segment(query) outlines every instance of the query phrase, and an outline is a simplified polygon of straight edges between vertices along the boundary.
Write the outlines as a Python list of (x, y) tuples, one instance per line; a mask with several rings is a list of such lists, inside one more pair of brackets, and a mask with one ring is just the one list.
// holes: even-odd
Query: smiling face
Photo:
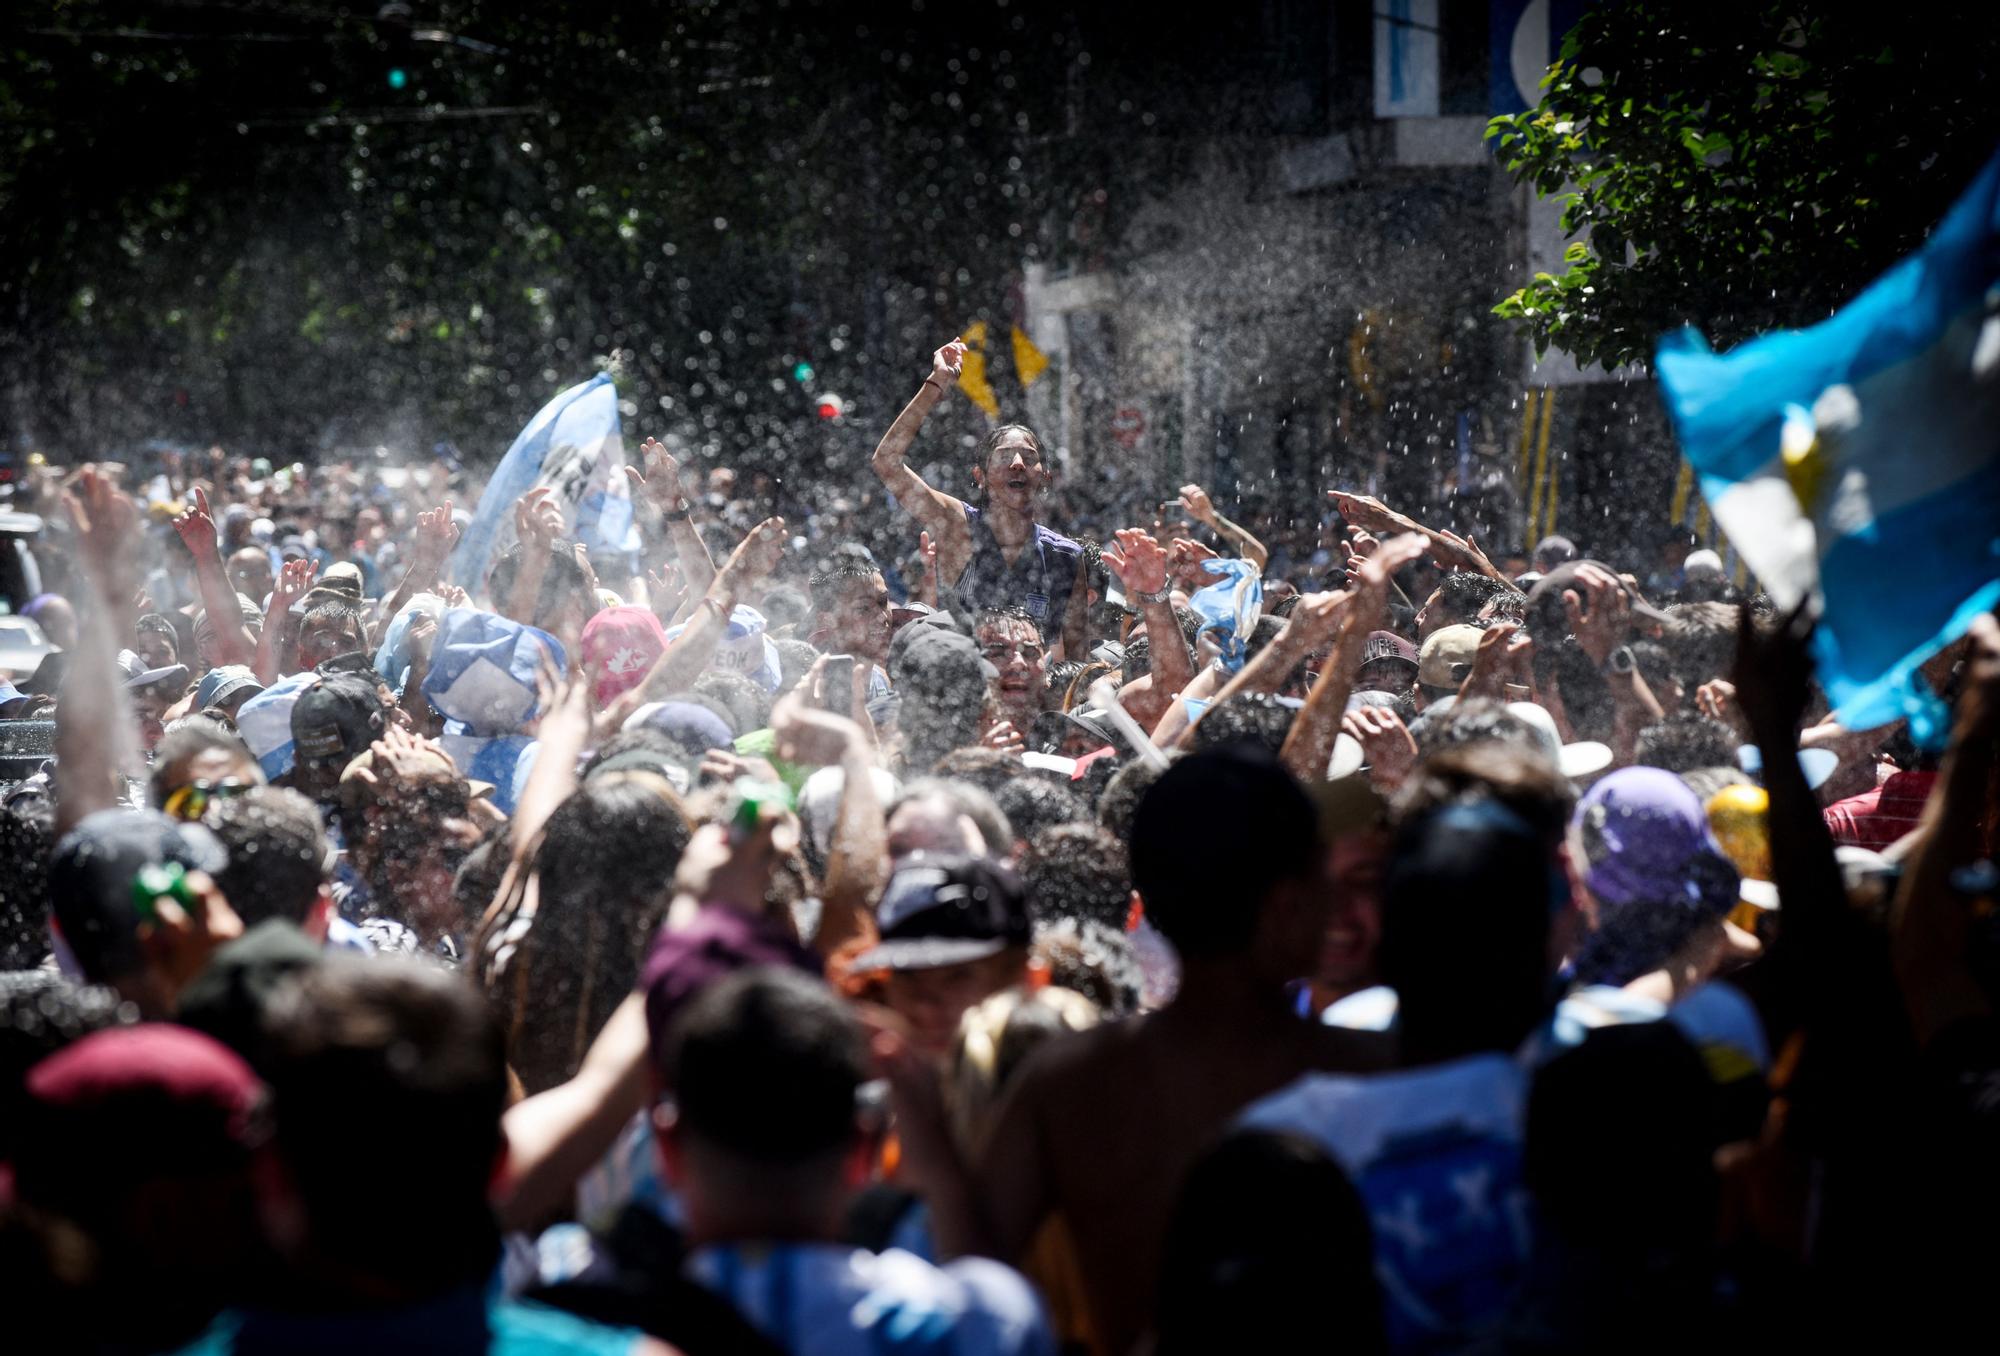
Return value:
[(1390, 846), (1387, 831), (1371, 829), (1338, 836), (1329, 850), (1328, 866), (1334, 882), (1334, 903), (1321, 948), (1317, 978), (1324, 990), (1343, 995), (1376, 983), (1375, 957), (1381, 934), (1381, 880)]
[(997, 431), (981, 466), (974, 468), (974, 480), (986, 492), (989, 502), (996, 506), (1026, 513), (1032, 510), (1035, 498), (1047, 485), (1051, 477), (1045, 464), (1039, 441), (1032, 432), (1019, 426), (1007, 426)]
[(887, 587), (880, 573), (846, 580), (840, 592), (838, 605), (823, 615), (822, 623), (831, 633), (831, 652), (853, 654), (879, 665), (885, 663), (894, 624)]
[(1041, 706), (1046, 683), (1046, 652), (1039, 631), (1031, 620), (999, 615), (981, 622), (974, 635), (985, 659), (999, 671), (993, 682), (993, 698), (1003, 715), (1025, 734)]

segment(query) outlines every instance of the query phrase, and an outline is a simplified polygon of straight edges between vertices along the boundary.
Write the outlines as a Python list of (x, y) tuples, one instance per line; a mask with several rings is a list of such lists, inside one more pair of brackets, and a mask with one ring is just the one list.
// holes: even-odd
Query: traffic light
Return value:
[(407, 86), (409, 79), (408, 71), (403, 66), (391, 66), (387, 72), (387, 83), (392, 90), (402, 91)]
[(846, 403), (838, 394), (826, 393), (819, 397), (815, 406), (815, 412), (822, 420), (832, 420), (840, 418), (846, 411)]
[(795, 364), (792, 370), (793, 380), (802, 385), (812, 382), (816, 372), (810, 362), (802, 360)]

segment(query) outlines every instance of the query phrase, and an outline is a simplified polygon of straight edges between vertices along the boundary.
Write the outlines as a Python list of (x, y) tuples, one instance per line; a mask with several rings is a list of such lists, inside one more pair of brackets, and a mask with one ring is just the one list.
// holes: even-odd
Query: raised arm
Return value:
[(1515, 587), (1477, 548), (1455, 535), (1430, 528), (1399, 512), (1390, 509), (1379, 500), (1369, 496), (1334, 490), (1327, 494), (1348, 524), (1372, 533), (1419, 533), (1427, 540), (1429, 554), (1443, 566), (1471, 571)]
[(395, 618), (412, 597), (431, 588), (440, 570), (459, 540), (460, 533), (451, 516), (451, 500), (446, 500), (442, 505), (420, 513), (416, 521), (410, 562), (396, 590), (382, 606), (380, 616), (385, 623)]
[(733, 607), (776, 566), (784, 547), (784, 521), (773, 517), (758, 525), (745, 537), (709, 585), (682, 630), (657, 659), (645, 679), (614, 700), (598, 717), (599, 734), (615, 730), (641, 705), (689, 687), (707, 665), (726, 630)]
[(661, 513), (674, 548), (682, 577), (690, 596), (698, 597), (707, 589), (717, 571), (704, 541), (692, 521), (692, 507), (684, 493), (678, 462), (658, 439), (648, 438), (640, 448), (645, 468), (627, 467), (626, 472), (636, 492), (645, 495)]
[(255, 659), (255, 646), (242, 621), (237, 595), (229, 583), (220, 557), (219, 540), (205, 491), (196, 486), (191, 506), (173, 520), (173, 525), (192, 557), (198, 588), (219, 651), (217, 664), (249, 664)]
[(130, 622), (121, 600), (136, 597), (136, 575), (130, 554), (138, 538), (138, 516), (132, 501), (92, 467), (86, 467), (63, 499), (79, 538), (89, 599), (78, 621), (78, 643), (57, 708), (55, 740), (57, 803), (54, 833), (58, 839), (86, 815), (117, 804), (119, 770), (139, 768), (135, 726), (123, 686), (114, 679), (116, 638)]
[(967, 349), (956, 339), (935, 352), (932, 371), (889, 428), (871, 458), (872, 468), (898, 503), (928, 531), (946, 559), (947, 574), (953, 559), (969, 551), (969, 533), (966, 527), (963, 504), (954, 497), (929, 487), (905, 462), (924, 420), (957, 382)]
[(1268, 567), (1269, 551), (1251, 532), (1216, 512), (1208, 492), (1196, 484), (1186, 484), (1179, 491), (1180, 502), (1191, 518), (1206, 525), (1235, 547), (1241, 557), (1256, 564), (1261, 569)]
[[(1426, 547), (1424, 539), (1413, 534), (1391, 539), (1355, 567), (1354, 586), (1344, 594), (1322, 595), (1318, 597), (1346, 599), (1334, 621), (1339, 628), (1332, 647), (1283, 745), (1280, 758), (1294, 775), (1309, 783), (1325, 779), (1369, 631), (1379, 624), (1385, 612), (1392, 575), (1422, 554)], [(1302, 598), (1293, 616), (1306, 611), (1308, 599)]]
[(1121, 581), (1128, 598), (1138, 604), (1146, 629), (1151, 655), (1152, 690), (1164, 701), (1170, 701), (1194, 679), (1194, 662), (1172, 609), (1167, 550), (1151, 535), (1138, 529), (1121, 529), (1114, 533), (1114, 542), (1106, 547), (1102, 557), (1107, 568)]
[(551, 498), (552, 490), (545, 486), (529, 490), (514, 504), (516, 539), (521, 548), (519, 566), (506, 598), (492, 600), (500, 614), (524, 625), (535, 625), (542, 584), (550, 566), (552, 549), (564, 526), (560, 507)]
[[(842, 796), (827, 855), (821, 918), (811, 946), (822, 956), (831, 956), (858, 938), (874, 936), (873, 903), (887, 884), (886, 823), (873, 778), (874, 743), (861, 721), (823, 710), (813, 704), (827, 659), (823, 655), (804, 679), (778, 703), (770, 718), (780, 758), (804, 766), (840, 766), (843, 773)], [(855, 683), (855, 706), (865, 703), (865, 690)]]
[(1981, 823), (2000, 730), (2000, 623), (1987, 613), (1972, 621), (1965, 685), (1953, 738), (1918, 831), (1918, 843), (1907, 859), (1892, 922), (1892, 957), (1917, 1040), (1925, 1045), (1960, 1020), (1988, 1015), (1992, 1008), (1985, 991), (1967, 965), (1973, 902), (1951, 882), (1955, 873), (1974, 864), (1982, 856)]
[(268, 686), (282, 677), (293, 637), (294, 621), (291, 607), (312, 588), (317, 572), (317, 564), (308, 558), (283, 562), (274, 581), (256, 654), (255, 669), (259, 681)]
[(1739, 701), (1762, 757), (1763, 779), (1769, 798), (1768, 831), (1773, 878), (1783, 899), (1782, 926), (1768, 959), (1778, 967), (1788, 986), (1805, 1002), (1808, 1022), (1830, 1015), (1866, 988), (1856, 974), (1855, 947), (1842, 944), (1856, 929), (1830, 834), (1797, 757), (1797, 732), (1811, 693), (1813, 665), (1808, 646), (1811, 629), (1803, 604), (1768, 634), (1758, 631), (1745, 608), (1740, 627), (1736, 677)]

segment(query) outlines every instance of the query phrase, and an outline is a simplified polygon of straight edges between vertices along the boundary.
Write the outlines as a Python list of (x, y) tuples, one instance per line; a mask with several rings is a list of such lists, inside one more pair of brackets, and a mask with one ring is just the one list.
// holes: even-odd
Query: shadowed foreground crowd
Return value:
[(964, 354), (947, 345), (872, 462), (901, 533), (895, 553), (871, 552), (839, 506), (784, 519), (720, 467), (697, 479), (651, 441), (631, 478), (645, 546), (607, 555), (567, 539), (563, 503), (542, 489), (516, 503), (491, 562), (452, 559), (465, 524), (427, 468), (287, 470), (218, 455), (144, 476), (110, 465), (40, 471), (15, 502), (46, 514), (30, 616), (54, 648), (0, 695), (0, 732), (53, 731), (54, 756), (0, 789), (0, 1345), (21, 1352), (1034, 1352), (1762, 1350), (1829, 1339), (1917, 1348), (1978, 1329), (1993, 1270), (2000, 1076), (1994, 850), (2000, 627), (1988, 616), (1925, 667), (1953, 714), (1942, 748), (1833, 722), (1813, 681), (1807, 621), (1738, 596), (1702, 555), (1590, 560), (1564, 539), (1497, 566), (1472, 542), (1355, 493), (1297, 506), (1283, 544), (1225, 518), (1200, 487), (1091, 543), (1048, 521), (1052, 477), (1031, 429), (1002, 426), (976, 451), (969, 503), (929, 485), (906, 460)]

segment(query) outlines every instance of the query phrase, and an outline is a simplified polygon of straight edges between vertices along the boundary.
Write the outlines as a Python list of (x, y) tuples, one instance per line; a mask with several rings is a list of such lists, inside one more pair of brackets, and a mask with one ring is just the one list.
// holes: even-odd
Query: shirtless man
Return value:
[(970, 1252), (1022, 1260), (1044, 1224), (1059, 1215), (1074, 1239), (1095, 1350), (1122, 1354), (1151, 1326), (1162, 1239), (1181, 1178), (1208, 1143), (1246, 1105), (1309, 1071), (1385, 1067), (1388, 1051), (1381, 1037), (1302, 1022), (1287, 1002), (1286, 984), (1314, 970), (1328, 922), (1329, 884), (1311, 802), (1274, 760), (1238, 748), (1186, 757), (1163, 775), (1139, 806), (1132, 833), (1133, 875), (1150, 919), (1180, 951), (1184, 973), (1176, 999), (1158, 1012), (1058, 1040), (1024, 1067), (974, 1165), (959, 1159), (905, 1058), (891, 1061), (907, 1163), (932, 1203), (938, 1243), (946, 1256)]
[(956, 339), (935, 353), (932, 372), (892, 425), (873, 455), (872, 467), (898, 502), (917, 518), (936, 550), (942, 603), (956, 610), (975, 614), (988, 609), (1020, 608), (1034, 618), (1051, 648), (1060, 637), (1064, 656), (1081, 656), (1085, 645), (1088, 605), (1082, 546), (1034, 521), (1037, 501), (1052, 479), (1037, 435), (1021, 424), (1004, 424), (987, 436), (972, 475), (984, 501), (976, 507), (933, 488), (906, 465), (906, 457), (927, 415), (957, 382), (967, 347)]

